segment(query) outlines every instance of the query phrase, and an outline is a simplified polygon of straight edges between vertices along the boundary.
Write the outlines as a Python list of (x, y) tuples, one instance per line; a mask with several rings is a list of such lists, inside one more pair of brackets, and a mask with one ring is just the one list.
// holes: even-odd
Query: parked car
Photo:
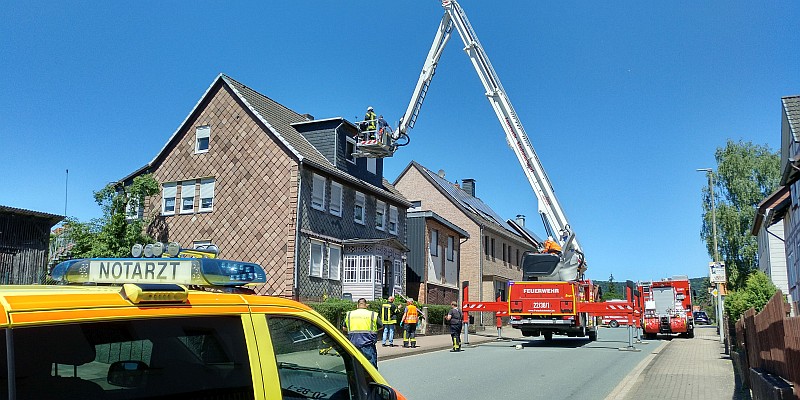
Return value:
[(693, 313), (694, 321), (695, 325), (706, 325), (710, 324), (710, 320), (705, 311), (696, 311)]

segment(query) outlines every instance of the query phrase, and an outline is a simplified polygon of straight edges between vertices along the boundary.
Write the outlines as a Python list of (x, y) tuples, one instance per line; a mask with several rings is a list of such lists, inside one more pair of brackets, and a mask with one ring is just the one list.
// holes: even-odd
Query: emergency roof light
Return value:
[(133, 283), (142, 284), (176, 284), (206, 286), (223, 286), (230, 287), (256, 285), (266, 282), (266, 274), (259, 264), (220, 259), (204, 258), (90, 258), (69, 260), (56, 265), (51, 274), (53, 279), (64, 284), (80, 283), (117, 284)]

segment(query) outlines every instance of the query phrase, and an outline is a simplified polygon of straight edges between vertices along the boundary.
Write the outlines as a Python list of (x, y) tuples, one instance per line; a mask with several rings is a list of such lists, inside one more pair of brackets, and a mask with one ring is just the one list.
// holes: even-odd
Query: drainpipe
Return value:
[(298, 177), (297, 182), (298, 188), (297, 192), (298, 196), (296, 204), (295, 242), (295, 246), (293, 262), (293, 299), (299, 302), (299, 265), (298, 263), (300, 251), (300, 239), (301, 209), (302, 183), (302, 176), (303, 166), (302, 162), (298, 162)]
[[(479, 292), (479, 301), (483, 303), (483, 276), (484, 258), (484, 253), (488, 249), (483, 249), (483, 252), (479, 251), (479, 261), (480, 259), (479, 268), (478, 286)], [(484, 232), (485, 226), (481, 224), (479, 227), (480, 229), (480, 241), (479, 250), (481, 250), (480, 247), (485, 245)], [(483, 313), (480, 313), (480, 320), (479, 324), (483, 326)]]

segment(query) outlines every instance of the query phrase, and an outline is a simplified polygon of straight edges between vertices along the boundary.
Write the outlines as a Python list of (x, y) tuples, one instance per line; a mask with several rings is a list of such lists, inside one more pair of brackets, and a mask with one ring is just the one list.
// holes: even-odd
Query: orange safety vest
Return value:
[(417, 323), (418, 319), (418, 315), (416, 306), (412, 305), (408, 305), (407, 308), (406, 313), (406, 317), (405, 322), (409, 324), (413, 323)]

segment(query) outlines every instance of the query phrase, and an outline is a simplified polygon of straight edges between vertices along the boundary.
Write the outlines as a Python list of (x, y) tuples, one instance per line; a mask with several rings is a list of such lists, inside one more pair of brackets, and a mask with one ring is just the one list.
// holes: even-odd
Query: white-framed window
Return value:
[(436, 257), (438, 256), (438, 239), (439, 234), (438, 230), (434, 229), (430, 229), (430, 240), (429, 247), (430, 255)]
[(214, 197), (215, 185), (215, 178), (206, 178), (200, 180), (200, 193), (199, 212), (208, 212), (213, 210)]
[(402, 286), (402, 276), (403, 264), (401, 260), (394, 260), (393, 270), (394, 284), (396, 286)]
[(368, 258), (368, 256), (360, 256), (348, 255), (344, 257), (343, 279), (343, 283), (358, 283), (358, 276), (359, 266), (363, 260)]
[(324, 211), (325, 207), (325, 191), (326, 181), (325, 177), (313, 173), (312, 186), (312, 208)]
[(375, 158), (367, 158), (366, 167), (367, 165), (367, 171), (373, 174), (377, 174), (377, 159)]
[(375, 256), (373, 259), (373, 267), (375, 272), (374, 277), (375, 275), (375, 284), (384, 284), (384, 275), (383, 260), (381, 256)]
[(342, 216), (342, 207), (343, 187), (341, 184), (331, 181), (331, 193), (329, 207), (329, 212), (334, 215), (338, 216)]
[(194, 213), (195, 186), (195, 181), (193, 180), (191, 181), (186, 181), (182, 182), (181, 187), (181, 204), (180, 213), (185, 214)]
[(356, 164), (356, 159), (353, 155), (354, 152), (355, 154), (356, 147), (356, 143), (355, 139), (351, 137), (347, 137), (346, 140), (345, 157), (347, 161), (353, 164)]
[(169, 183), (164, 183), (162, 186), (162, 215), (174, 215), (175, 213), (176, 206), (177, 186), (177, 182), (171, 182)]
[(377, 199), (376, 204), (375, 225), (376, 229), (383, 231), (385, 228), (385, 203)]
[(359, 192), (355, 192), (354, 215), (354, 221), (359, 224), (364, 225), (365, 223), (365, 201), (366, 199), (364, 194)]
[(454, 242), (455, 240), (453, 236), (448, 236), (447, 239), (446, 255), (446, 259), (449, 261), (453, 261), (454, 259)]
[(204, 153), (208, 151), (210, 146), (210, 134), (211, 128), (207, 125), (205, 126), (201, 126), (196, 128), (195, 154)]
[(388, 228), (389, 232), (393, 234), (397, 234), (398, 228), (398, 210), (396, 206), (389, 206), (389, 217)]
[(311, 240), (310, 249), (310, 254), (309, 275), (316, 277), (322, 277), (323, 255), (323, 243), (315, 240)]
[(340, 245), (329, 244), (328, 251), (329, 267), (328, 274), (328, 278), (334, 280), (340, 280), (340, 276), (342, 256), (342, 249)]
[(363, 258), (359, 258), (358, 269), (357, 274), (358, 272), (358, 283), (370, 283), (371, 276), (372, 270), (372, 264), (371, 266), (372, 257), (368, 256), (364, 256)]

